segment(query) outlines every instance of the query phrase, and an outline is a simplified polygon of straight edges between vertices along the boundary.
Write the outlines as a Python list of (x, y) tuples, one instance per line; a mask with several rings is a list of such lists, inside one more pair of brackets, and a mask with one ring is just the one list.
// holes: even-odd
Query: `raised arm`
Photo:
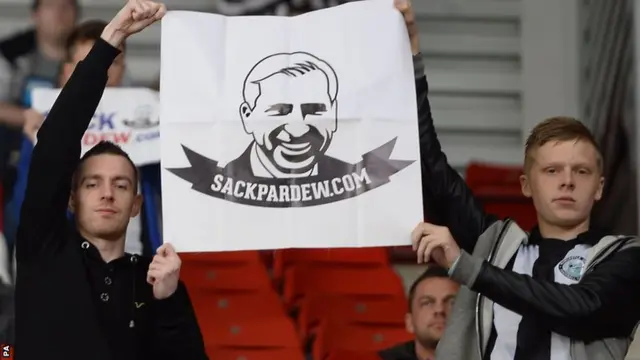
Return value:
[(84, 60), (80, 62), (62, 90), (38, 133), (37, 144), (33, 150), (25, 198), (22, 205), (17, 244), (17, 262), (23, 262), (56, 249), (67, 236), (60, 236), (60, 232), (67, 226), (66, 211), (70, 193), (72, 177), (80, 157), (82, 137), (87, 128), (103, 94), (107, 81), (109, 68), (116, 56), (120, 53), (118, 49), (124, 42), (127, 37), (142, 30), (160, 19), (166, 10), (164, 6), (157, 9), (133, 0), (129, 0), (105, 28), (101, 36)]
[(464, 180), (456, 170), (452, 168), (443, 152), (435, 129), (428, 96), (428, 85), (418, 39), (419, 34), (415, 22), (415, 17), (410, 3), (402, 0), (396, 0), (396, 6), (403, 14), (409, 32), (414, 61), (419, 124), (419, 137), (422, 173), (424, 213), (426, 218), (432, 223), (448, 227), (461, 247), (471, 253), (478, 238), (497, 218), (484, 212), (483, 207), (474, 196)]
[(66, 237), (59, 234), (67, 224), (66, 213), (70, 193), (71, 181), (81, 154), (81, 140), (100, 101), (106, 85), (108, 68), (120, 51), (105, 40), (98, 40), (85, 59), (79, 63), (73, 74), (60, 93), (38, 133), (38, 142), (33, 150), (25, 196), (22, 206), (18, 234), (16, 258), (19, 262), (28, 260), (46, 251), (55, 250)]

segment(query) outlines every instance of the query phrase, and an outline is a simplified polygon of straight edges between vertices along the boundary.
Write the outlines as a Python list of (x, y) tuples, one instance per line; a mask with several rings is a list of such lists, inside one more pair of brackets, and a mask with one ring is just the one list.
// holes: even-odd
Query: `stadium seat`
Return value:
[(300, 347), (291, 347), (289, 348), (268, 348), (264, 349), (238, 348), (207, 348), (207, 354), (211, 360), (291, 360), (306, 360)]
[(283, 295), (285, 303), (290, 308), (295, 307), (306, 294), (330, 294), (365, 297), (403, 296), (404, 288), (402, 281), (392, 268), (387, 267), (360, 269), (330, 268), (304, 267), (292, 267), (285, 270), (284, 291)]
[(473, 188), (477, 188), (481, 186), (510, 187), (514, 186), (519, 188), (520, 184), (519, 179), (523, 172), (523, 167), (495, 165), (496, 164), (478, 163), (476, 162), (468, 164), (465, 175), (465, 180), (469, 187)]
[(286, 316), (274, 316), (272, 317), (264, 317), (256, 319), (243, 319), (237, 320), (204, 322), (200, 324), (202, 331), (205, 344), (208, 348), (249, 348), (253, 349), (300, 348), (299, 338), (292, 320)]
[(537, 220), (536, 212), (531, 199), (527, 198), (522, 194), (520, 182), (519, 178), (522, 173), (522, 168), (518, 167), (500, 166), (496, 165), (474, 163), (468, 166), (466, 173), (466, 180), (469, 187), (478, 200), (482, 203), (485, 211), (501, 218), (510, 218), (516, 221), (524, 230), (529, 230), (536, 224)]
[(348, 267), (364, 267), (389, 266), (389, 257), (387, 248), (377, 247), (372, 248), (347, 248), (325, 249), (287, 249), (277, 250), (274, 252), (273, 273), (274, 279), (281, 280), (284, 275), (284, 272), (289, 266), (303, 264), (307, 266), (317, 265), (322, 266), (327, 265), (334, 266), (338, 265)]
[(272, 286), (271, 281), (266, 269), (262, 263), (247, 263), (243, 265), (233, 266), (218, 266), (214, 263), (205, 262), (196, 261), (198, 262), (183, 262), (181, 270), (181, 278), (192, 292), (197, 292), (201, 290), (208, 290), (212, 292), (265, 292), (272, 291)]
[(257, 251), (230, 251), (226, 252), (216, 252), (194, 253), (181, 253), (180, 256), (183, 263), (201, 263), (212, 264), (218, 266), (233, 266), (257, 263), (262, 263), (262, 255)]
[(287, 316), (284, 306), (278, 294), (274, 290), (265, 292), (242, 294), (234, 294), (218, 293), (204, 289), (191, 295), (193, 305), (200, 322), (211, 321), (221, 321), (253, 319), (264, 317)]
[(314, 359), (319, 360), (324, 360), (335, 352), (336, 356), (344, 352), (376, 352), (398, 344), (404, 342), (409, 341), (413, 338), (412, 334), (408, 333), (404, 326), (372, 326), (338, 323), (323, 321), (317, 333), (312, 349)]
[(325, 360), (381, 360), (381, 358), (377, 352), (348, 351), (338, 350), (333, 350), (331, 354)]
[(334, 322), (342, 322), (352, 324), (394, 326), (404, 326), (404, 318), (407, 311), (407, 301), (405, 295), (385, 298), (361, 299), (349, 297), (331, 295), (315, 294), (306, 297), (302, 300), (297, 319), (298, 323), (298, 328), (302, 339), (306, 339), (312, 331), (322, 320)]

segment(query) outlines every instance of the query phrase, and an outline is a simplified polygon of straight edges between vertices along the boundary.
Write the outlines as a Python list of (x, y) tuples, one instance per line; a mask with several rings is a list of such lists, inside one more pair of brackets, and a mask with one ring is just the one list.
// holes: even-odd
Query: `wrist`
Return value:
[(412, 55), (415, 56), (419, 54), (420, 53), (420, 49), (419, 42), (416, 37), (415, 39), (411, 39), (411, 45)]
[(113, 27), (110, 22), (104, 29), (101, 35), (101, 38), (115, 48), (119, 48), (122, 44), (124, 42), (125, 38), (124, 34)]

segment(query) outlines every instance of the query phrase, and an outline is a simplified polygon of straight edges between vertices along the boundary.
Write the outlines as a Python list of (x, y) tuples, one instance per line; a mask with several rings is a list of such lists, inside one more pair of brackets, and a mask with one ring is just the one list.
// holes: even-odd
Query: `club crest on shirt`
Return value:
[(585, 258), (581, 256), (571, 256), (564, 259), (560, 262), (558, 266), (560, 273), (571, 280), (578, 281), (581, 277), (584, 266), (586, 262)]

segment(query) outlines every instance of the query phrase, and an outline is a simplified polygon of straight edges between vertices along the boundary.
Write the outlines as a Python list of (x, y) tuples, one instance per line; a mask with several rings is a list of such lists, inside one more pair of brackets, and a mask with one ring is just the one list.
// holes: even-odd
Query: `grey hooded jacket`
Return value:
[[(640, 287), (640, 243), (636, 237), (606, 236), (590, 249), (580, 282), (574, 285), (566, 285), (536, 280), (528, 276), (503, 270), (520, 246), (528, 241), (528, 235), (512, 221), (496, 221), (479, 238), (472, 255), (463, 251), (451, 274), (452, 278), (465, 286), (461, 288), (449, 318), (447, 329), (437, 349), (436, 359), (459, 360), (482, 360), (492, 326), (494, 301), (520, 314), (535, 314), (557, 325), (553, 331), (571, 338), (571, 360), (621, 360), (625, 357), (640, 316), (638, 294)], [(571, 336), (583, 329), (594, 329), (585, 333), (592, 334), (593, 338), (575, 338)], [(607, 333), (612, 335), (601, 338), (597, 337)]]

